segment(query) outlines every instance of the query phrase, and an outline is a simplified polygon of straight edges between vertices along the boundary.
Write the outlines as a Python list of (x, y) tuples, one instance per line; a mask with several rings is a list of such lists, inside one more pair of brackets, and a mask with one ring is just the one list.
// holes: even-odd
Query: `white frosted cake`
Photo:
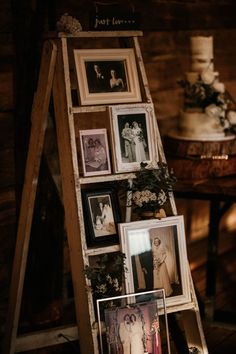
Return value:
[(185, 74), (185, 80), (181, 80), (179, 83), (184, 89), (184, 107), (180, 114), (178, 126), (178, 136), (182, 138), (194, 140), (218, 140), (226, 138), (225, 131), (228, 127), (228, 122), (225, 116), (226, 107), (225, 90), (224, 84), (219, 81), (219, 73), (214, 71), (213, 56), (213, 37), (206, 37), (198, 36), (196, 37), (191, 37), (191, 71)]

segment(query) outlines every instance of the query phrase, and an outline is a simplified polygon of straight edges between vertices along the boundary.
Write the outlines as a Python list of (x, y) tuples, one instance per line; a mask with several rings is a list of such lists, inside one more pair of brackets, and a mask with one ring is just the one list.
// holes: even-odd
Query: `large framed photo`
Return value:
[(169, 307), (190, 302), (191, 298), (189, 280), (188, 266), (185, 237), (183, 216), (171, 216), (159, 220), (153, 219), (119, 224), (119, 230), (121, 241), (121, 247), (126, 256), (126, 260), (128, 272), (125, 280), (127, 293), (137, 292), (154, 289), (164, 289), (166, 298), (166, 306)]
[(110, 114), (111, 124), (113, 128), (112, 143), (112, 147), (114, 167), (115, 172), (128, 172), (140, 169), (140, 163), (145, 162), (158, 161), (158, 147), (157, 136), (155, 126), (155, 122), (154, 109), (152, 104), (134, 104), (130, 105), (126, 105), (110, 106)]
[(107, 135), (107, 129), (90, 129), (88, 130), (79, 130), (80, 141), (81, 153), (83, 172), (84, 176), (92, 176), (110, 174), (111, 170), (109, 152), (108, 142)]
[(86, 220), (85, 227), (87, 246), (101, 245), (101, 243), (106, 244), (111, 244), (118, 243), (119, 240), (117, 228), (117, 224), (120, 220), (120, 215), (118, 207), (118, 203), (115, 191), (112, 187), (96, 190), (82, 190), (83, 205), (84, 211), (84, 219)]
[(134, 52), (132, 48), (124, 49), (75, 49), (74, 52), (75, 62), (79, 91), (79, 96), (81, 105), (110, 104), (126, 103), (131, 102), (141, 102), (141, 96), (138, 76)]
[[(97, 304), (98, 324), (101, 354), (118, 354), (123, 353), (146, 354), (161, 354), (163, 353), (170, 354), (170, 345), (168, 323), (167, 313), (165, 305), (165, 300), (164, 289), (151, 291), (110, 297), (97, 300)], [(163, 303), (161, 311), (159, 308), (157, 300)]]

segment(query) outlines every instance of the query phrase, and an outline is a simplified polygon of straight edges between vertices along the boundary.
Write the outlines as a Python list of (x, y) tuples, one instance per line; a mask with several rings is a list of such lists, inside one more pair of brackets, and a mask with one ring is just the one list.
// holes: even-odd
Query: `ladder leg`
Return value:
[(18, 224), (17, 236), (15, 252), (12, 275), (10, 293), (8, 313), (6, 327), (4, 350), (4, 354), (13, 354), (15, 351), (17, 333), (20, 311), (27, 258), (31, 227), (37, 186), (40, 165), (47, 122), (49, 102), (51, 94), (55, 65), (57, 51), (56, 46), (52, 41), (48, 41), (44, 45), (37, 90), (35, 94), (31, 115), (31, 124), (32, 124), (27, 161), (26, 164), (25, 177), (22, 195), (21, 206)]

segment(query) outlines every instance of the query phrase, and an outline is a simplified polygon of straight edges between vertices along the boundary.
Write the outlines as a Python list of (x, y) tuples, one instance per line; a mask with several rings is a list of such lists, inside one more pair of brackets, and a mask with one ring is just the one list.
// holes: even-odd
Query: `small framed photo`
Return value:
[(119, 224), (119, 230), (121, 241), (121, 247), (126, 256), (126, 265), (128, 270), (125, 281), (126, 285), (126, 293), (137, 292), (155, 289), (164, 289), (166, 298), (166, 306), (169, 307), (190, 302), (191, 300), (188, 265), (186, 247), (183, 216), (171, 216), (160, 220), (156, 219)]
[(129, 172), (139, 170), (141, 162), (159, 161), (158, 152), (158, 138), (156, 131), (154, 109), (153, 104), (143, 104), (121, 105), (110, 107), (110, 114), (111, 124), (113, 128), (112, 143), (112, 147), (114, 166), (115, 172)]
[[(170, 354), (170, 348), (168, 324), (166, 311), (159, 311), (157, 304), (157, 299), (164, 300), (163, 290), (147, 292), (142, 293), (142, 301), (138, 301), (135, 298), (137, 294), (132, 294), (132, 298), (135, 302), (130, 302), (129, 294), (101, 300), (97, 300), (98, 319), (101, 351), (102, 354), (108, 353), (113, 354), (127, 353), (144, 354), (159, 354), (166, 353)], [(104, 308), (104, 322), (100, 319), (100, 308)], [(110, 306), (104, 306), (104, 301), (110, 302)], [(105, 332), (106, 338), (104, 336)]]
[(117, 225), (120, 219), (120, 215), (118, 207), (118, 202), (116, 194), (114, 189), (112, 187), (96, 190), (82, 190), (83, 205), (84, 211), (84, 217), (86, 221), (85, 225), (85, 229), (87, 241), (87, 246), (101, 245), (101, 243), (106, 244), (111, 244), (118, 243), (119, 241)]
[(111, 167), (110, 162), (108, 142), (107, 135), (107, 129), (90, 129), (88, 130), (80, 130), (79, 133), (80, 139), (81, 155), (83, 172), (84, 176), (93, 176), (111, 174)]
[(124, 49), (75, 49), (74, 52), (75, 64), (78, 82), (80, 101), (82, 105), (113, 104), (135, 102), (141, 102), (141, 95), (135, 57), (134, 52), (132, 48), (126, 48)]

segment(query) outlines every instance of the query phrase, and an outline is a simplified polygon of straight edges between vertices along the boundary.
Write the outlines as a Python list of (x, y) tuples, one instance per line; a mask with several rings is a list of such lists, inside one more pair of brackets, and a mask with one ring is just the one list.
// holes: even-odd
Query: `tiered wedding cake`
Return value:
[(180, 114), (177, 134), (183, 139), (200, 140), (220, 140), (226, 138), (225, 132), (229, 127), (229, 123), (226, 116), (227, 101), (224, 84), (219, 81), (219, 76), (218, 72), (214, 71), (213, 56), (213, 37), (206, 37), (199, 36), (195, 37), (191, 37), (191, 71), (186, 73), (186, 78), (178, 83), (184, 88), (184, 107)]
[(169, 166), (174, 170), (176, 177), (181, 179), (185, 178), (190, 179), (216, 177), (228, 175), (236, 173), (236, 118), (235, 103), (226, 90), (224, 84), (220, 82), (218, 72), (214, 71), (213, 56), (213, 37), (206, 37), (199, 36), (195, 37), (191, 37), (191, 71), (185, 74), (185, 79), (179, 82), (180, 86), (184, 89), (184, 105), (179, 115), (178, 128), (174, 131), (169, 133), (164, 140), (164, 146)]

